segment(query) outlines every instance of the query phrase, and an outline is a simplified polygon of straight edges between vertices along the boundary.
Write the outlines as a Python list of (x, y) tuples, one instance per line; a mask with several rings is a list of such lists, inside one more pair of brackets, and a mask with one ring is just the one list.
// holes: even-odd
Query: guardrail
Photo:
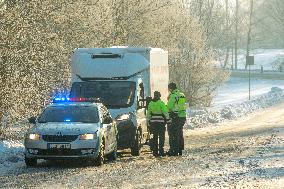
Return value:
[[(278, 80), (284, 80), (284, 72), (275, 71), (271, 70), (267, 71), (261, 70), (251, 70), (250, 72), (251, 78), (269, 79)], [(234, 77), (248, 78), (249, 76), (249, 70), (244, 70), (238, 69), (236, 70), (230, 70), (231, 72), (231, 76)]]

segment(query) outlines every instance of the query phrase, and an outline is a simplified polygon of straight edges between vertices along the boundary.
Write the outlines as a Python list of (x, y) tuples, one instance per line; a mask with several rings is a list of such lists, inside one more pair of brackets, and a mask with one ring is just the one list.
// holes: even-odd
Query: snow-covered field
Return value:
[[(213, 108), (220, 108), (225, 106), (229, 104), (235, 104), (246, 101), (249, 99), (249, 83), (248, 79), (244, 78), (231, 78), (231, 79), (218, 89), (216, 93), (216, 97), (213, 99), (213, 103), (212, 104)], [(284, 89), (284, 80), (268, 80), (251, 78), (251, 97), (256, 97), (260, 95), (262, 95), (269, 92), (270, 91), (272, 87), (278, 87)]]
[[(273, 70), (272, 63), (278, 59), (280, 59), (278, 58), (284, 59), (284, 49), (256, 49), (251, 51), (250, 55), (253, 55), (255, 60), (255, 65), (251, 66), (251, 69), (260, 69), (262, 65), (263, 67), (263, 69), (266, 70)], [(244, 50), (239, 50), (238, 61), (238, 69), (245, 69), (246, 61), (246, 51)]]
[(284, 80), (270, 80), (252, 79), (251, 84), (251, 100), (248, 99), (248, 80), (243, 78), (231, 78), (226, 84), (219, 88), (216, 95), (210, 108), (196, 107), (188, 109), (188, 125), (191, 127), (203, 127), (209, 124), (213, 124), (242, 117), (261, 109), (267, 108), (280, 103), (284, 101)]

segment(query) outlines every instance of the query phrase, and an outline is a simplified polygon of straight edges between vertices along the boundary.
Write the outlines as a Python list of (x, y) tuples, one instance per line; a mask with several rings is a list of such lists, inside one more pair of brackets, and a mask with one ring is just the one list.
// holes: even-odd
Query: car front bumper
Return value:
[[(25, 157), (27, 158), (44, 159), (67, 159), (96, 158), (98, 157), (99, 151), (98, 146), (99, 148), (99, 140), (78, 140), (70, 142), (47, 142), (41, 139), (41, 140), (37, 141), (27, 140), (25, 142)], [(66, 149), (51, 148), (47, 147), (51, 144), (70, 144), (70, 148)]]

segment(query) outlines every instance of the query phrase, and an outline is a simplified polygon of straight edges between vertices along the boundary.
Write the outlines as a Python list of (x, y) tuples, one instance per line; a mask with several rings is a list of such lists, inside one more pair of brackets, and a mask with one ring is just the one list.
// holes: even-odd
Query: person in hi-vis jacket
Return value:
[(167, 107), (165, 103), (161, 100), (161, 96), (160, 92), (156, 91), (154, 93), (154, 97), (150, 103), (149, 104), (147, 113), (147, 117), (150, 127), (151, 132), (153, 135), (151, 147), (154, 156), (164, 156), (164, 149), (166, 124), (170, 121)]

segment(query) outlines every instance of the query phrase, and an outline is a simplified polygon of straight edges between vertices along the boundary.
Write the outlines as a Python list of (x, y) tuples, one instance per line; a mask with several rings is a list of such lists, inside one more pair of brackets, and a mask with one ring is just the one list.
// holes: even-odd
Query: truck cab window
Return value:
[(96, 98), (100, 98), (105, 106), (108, 108), (115, 109), (131, 107), (134, 102), (135, 96), (136, 83), (131, 81), (94, 81), (92, 82), (76, 82), (72, 84), (72, 87), (70, 97), (75, 97)]

